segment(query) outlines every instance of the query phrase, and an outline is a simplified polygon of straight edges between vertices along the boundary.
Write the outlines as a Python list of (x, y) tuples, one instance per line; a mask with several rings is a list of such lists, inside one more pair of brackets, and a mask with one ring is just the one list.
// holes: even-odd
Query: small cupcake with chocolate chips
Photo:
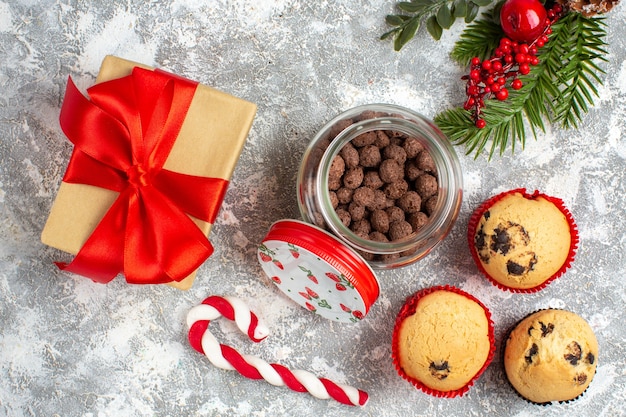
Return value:
[(586, 321), (578, 315), (570, 311), (555, 309), (547, 309), (533, 313), (519, 322), (504, 341), (503, 352), (504, 367), (507, 379), (520, 396), (530, 402), (540, 404), (549, 404), (556, 401), (565, 402), (578, 398), (587, 390), (596, 372), (599, 347), (594, 332)]
[(468, 293), (451, 286), (439, 286), (422, 290), (409, 297), (397, 315), (392, 342), (392, 353), (394, 365), (399, 375), (419, 389), (428, 394), (439, 397), (452, 397), (461, 396), (467, 392), (476, 380), (485, 370), (493, 358), (495, 350), (493, 324), (489, 310), (478, 300)]
[(501, 193), (488, 199), (477, 208), (470, 218), (468, 226), (468, 238), (471, 254), (479, 270), (495, 285), (501, 289), (516, 292), (531, 293), (542, 289), (565, 272), (573, 262), (578, 243), (578, 231), (572, 216), (561, 200), (536, 191), (532, 194), (521, 188)]

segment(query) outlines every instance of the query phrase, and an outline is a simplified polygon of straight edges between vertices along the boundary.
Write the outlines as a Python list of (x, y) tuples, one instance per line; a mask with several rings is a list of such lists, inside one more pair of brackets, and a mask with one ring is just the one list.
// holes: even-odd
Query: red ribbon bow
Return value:
[(86, 98), (69, 79), (60, 117), (60, 124), (65, 134), (75, 146), (63, 181), (91, 185), (119, 192), (119, 195), (74, 259), (70, 264), (56, 263), (61, 269), (89, 277), (95, 281), (107, 283), (122, 271), (129, 283), (162, 283), (182, 280), (200, 266), (213, 252), (213, 248), (205, 235), (190, 218), (188, 214), (210, 223), (214, 222), (228, 185), (228, 180), (187, 175), (166, 170), (163, 166), (178, 135), (196, 90), (197, 83), (163, 72), (146, 70), (136, 67), (130, 76), (98, 84), (87, 90), (90, 99)]

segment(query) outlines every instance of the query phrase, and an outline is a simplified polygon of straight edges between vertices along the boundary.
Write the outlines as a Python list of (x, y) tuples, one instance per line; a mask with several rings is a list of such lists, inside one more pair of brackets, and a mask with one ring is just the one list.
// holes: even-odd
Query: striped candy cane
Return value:
[(223, 316), (235, 322), (239, 329), (255, 342), (260, 342), (268, 336), (269, 331), (240, 299), (232, 297), (210, 296), (199, 305), (191, 309), (187, 316), (188, 334), (190, 343), (193, 348), (206, 356), (213, 365), (219, 368), (229, 370), (235, 370), (245, 377), (253, 379), (263, 379), (275, 386), (285, 386), (297, 392), (307, 392), (319, 399), (327, 399), (331, 398), (343, 404), (364, 406), (369, 398), (367, 393), (352, 387), (336, 383), (324, 378), (318, 378), (311, 373), (303, 370), (291, 370), (281, 365), (268, 363), (257, 357), (249, 355), (242, 355), (233, 348), (219, 343), (208, 329), (209, 322)]

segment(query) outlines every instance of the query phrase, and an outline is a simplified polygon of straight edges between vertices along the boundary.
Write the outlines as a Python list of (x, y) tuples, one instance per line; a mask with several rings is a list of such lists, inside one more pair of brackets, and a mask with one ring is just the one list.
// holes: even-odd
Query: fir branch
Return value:
[(474, 21), (466, 27), (455, 44), (451, 52), (451, 58), (456, 62), (462, 66), (468, 66), (472, 58), (478, 56), (482, 60), (488, 58), (493, 52), (498, 45), (500, 39), (504, 34), (499, 23), (494, 18), (494, 11), (491, 10), (484, 13), (483, 18)]
[(605, 25), (602, 18), (588, 18), (578, 13), (568, 13), (553, 30), (557, 30), (561, 38), (569, 38), (572, 48), (566, 50), (561, 59), (562, 63), (561, 68), (557, 70), (556, 77), (563, 87), (555, 111), (555, 121), (560, 123), (563, 128), (576, 128), (584, 113), (588, 112), (590, 106), (594, 104), (593, 96), (598, 97), (598, 91), (594, 84), (602, 85), (602, 81), (598, 75), (605, 72), (593, 61), (597, 60), (606, 62), (606, 54), (604, 38), (606, 37)]
[[(486, 100), (480, 116), (488, 123), (483, 129), (476, 128), (471, 112), (461, 108), (447, 110), (435, 116), (434, 121), (455, 145), (465, 145), (467, 154), (478, 156), (488, 149), (489, 160), (496, 152), (501, 155), (509, 148), (513, 154), (518, 143), (524, 149), (528, 127), (536, 140), (538, 131), (545, 131), (545, 123), (558, 123), (564, 128), (576, 127), (578, 123), (593, 104), (593, 98), (598, 96), (596, 85), (601, 85), (602, 81), (599, 75), (604, 73), (595, 61), (606, 61), (604, 18), (585, 17), (577, 13), (568, 13), (552, 26), (550, 41), (538, 52), (539, 64), (533, 67), (528, 75), (519, 77), (524, 86), (519, 90), (511, 90), (506, 101)], [(491, 14), (467, 27), (453, 50), (453, 58), (462, 63), (468, 63), (473, 56), (489, 57), (493, 52), (500, 38), (492, 33), (495, 29)]]

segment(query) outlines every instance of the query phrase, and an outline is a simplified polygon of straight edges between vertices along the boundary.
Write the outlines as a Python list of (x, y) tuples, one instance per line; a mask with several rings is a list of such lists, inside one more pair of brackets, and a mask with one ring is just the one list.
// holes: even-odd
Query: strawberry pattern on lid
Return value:
[(355, 323), (364, 318), (379, 295), (379, 285), (373, 270), (363, 258), (331, 235), (318, 227), (297, 220), (281, 220), (272, 225), (268, 233), (259, 246), (257, 253), (259, 261), (264, 271), (279, 289), (297, 303), (308, 310), (328, 319), (340, 322)]

